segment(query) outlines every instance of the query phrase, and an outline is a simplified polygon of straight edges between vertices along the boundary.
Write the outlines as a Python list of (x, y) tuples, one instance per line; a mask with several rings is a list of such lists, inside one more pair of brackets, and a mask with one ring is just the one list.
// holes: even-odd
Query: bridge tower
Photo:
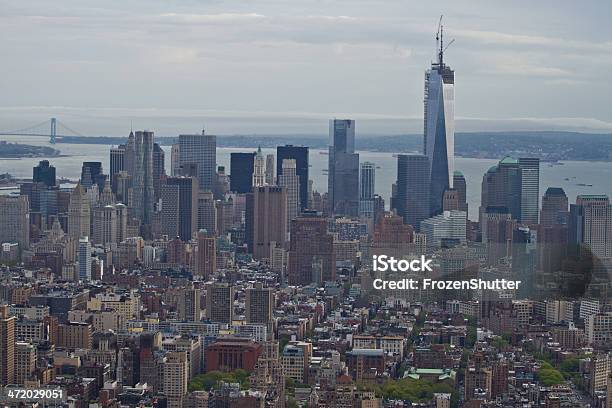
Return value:
[(50, 143), (52, 144), (56, 144), (56, 133), (57, 135), (56, 126), (56, 118), (51, 118), (50, 124), (51, 122), (50, 133)]

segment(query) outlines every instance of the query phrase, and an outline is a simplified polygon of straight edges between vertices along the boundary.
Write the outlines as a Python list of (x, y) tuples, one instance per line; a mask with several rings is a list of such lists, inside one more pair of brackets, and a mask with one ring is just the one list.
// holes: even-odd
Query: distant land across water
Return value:
[[(553, 131), (512, 131), (510, 132), (458, 132), (455, 136), (455, 154), (462, 157), (477, 158), (497, 158), (507, 155), (518, 157), (534, 156), (546, 161), (568, 160), (589, 161), (612, 161), (612, 134), (603, 134)], [(217, 135), (217, 147), (264, 148), (273, 148), (279, 145), (291, 144), (308, 146), (313, 149), (325, 149), (328, 144), (328, 136), (308, 134), (267, 135), (263, 134), (242, 135)], [(423, 136), (416, 134), (392, 135), (362, 135), (356, 136), (356, 150), (378, 152), (409, 153), (422, 151)], [(71, 136), (62, 138), (58, 143), (98, 144), (117, 145), (125, 142), (127, 137), (87, 137)], [(170, 145), (176, 142), (178, 137), (156, 136), (156, 141), (163, 145)]]

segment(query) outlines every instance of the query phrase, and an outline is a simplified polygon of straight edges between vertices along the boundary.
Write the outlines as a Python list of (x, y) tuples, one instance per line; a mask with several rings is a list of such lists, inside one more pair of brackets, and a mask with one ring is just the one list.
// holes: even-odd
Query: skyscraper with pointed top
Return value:
[(254, 158), (254, 168), (252, 186), (255, 187), (266, 186), (266, 162), (262, 152), (260, 145)]
[(424, 154), (428, 156), (430, 168), (430, 215), (436, 215), (442, 212), (444, 191), (453, 187), (454, 161), (454, 87), (455, 81), (454, 72), (444, 61), (443, 27), (441, 24), (436, 37), (439, 46), (438, 50), (437, 61), (432, 63), (430, 69), (425, 72), (424, 103)]

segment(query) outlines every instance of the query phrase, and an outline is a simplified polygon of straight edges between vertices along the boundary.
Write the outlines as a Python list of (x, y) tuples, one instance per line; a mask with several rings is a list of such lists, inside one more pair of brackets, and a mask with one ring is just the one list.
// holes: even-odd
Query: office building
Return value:
[(189, 363), (186, 352), (182, 351), (172, 351), (167, 353), (163, 366), (163, 392), (167, 399), (167, 408), (184, 408), (183, 402), (188, 390), (189, 372)]
[(234, 301), (234, 287), (226, 283), (211, 283), (206, 285), (206, 318), (213, 322), (222, 323), (231, 323), (233, 319), (234, 313), (233, 307)]
[(270, 323), (273, 317), (274, 293), (272, 288), (264, 288), (262, 283), (258, 282), (252, 287), (246, 289), (246, 299), (245, 308), (246, 322), (250, 324), (266, 324)]
[(529, 225), (534, 225), (538, 224), (539, 200), (539, 185), (540, 163), (539, 158), (519, 158), (518, 163), (520, 170), (521, 199), (520, 210), (520, 222)]
[(249, 251), (255, 259), (260, 259), (269, 257), (270, 251), (270, 242), (285, 243), (287, 236), (287, 196), (286, 191), (283, 187), (269, 186), (263, 187), (254, 187), (252, 193), (247, 194), (246, 207), (246, 239)]
[(329, 146), (328, 179), (328, 197), (330, 212), (335, 215), (358, 216), (359, 204), (359, 155), (355, 153), (354, 149), (355, 137), (355, 120), (346, 120), (334, 119), (330, 120), (329, 133), (330, 137)]
[(282, 164), (284, 159), (293, 159), (296, 163), (296, 173), (299, 179), (300, 193), (300, 211), (308, 208), (309, 163), (309, 152), (308, 147), (300, 146), (287, 145), (283, 146), (278, 146), (276, 156), (276, 174), (277, 180), (282, 171)]
[(197, 166), (197, 176), (200, 190), (213, 190), (215, 178), (216, 160), (216, 136), (212, 135), (206, 135), (204, 129), (201, 135), (179, 135), (179, 154), (180, 166), (184, 167), (189, 165), (193, 165)]
[(216, 241), (215, 236), (210, 234), (205, 230), (200, 230), (197, 235), (197, 273), (202, 279), (207, 280), (216, 272)]
[(178, 236), (184, 241), (189, 241), (197, 229), (198, 216), (197, 209), (198, 187), (197, 179), (193, 177), (169, 177), (161, 188), (161, 198), (162, 202), (161, 206), (162, 218), (161, 223), (163, 233), (173, 237)]
[(327, 220), (318, 213), (306, 212), (291, 222), (290, 247), (289, 254), (288, 279), (290, 285), (308, 285), (312, 283), (320, 284), (335, 280), (335, 269), (336, 263), (333, 242), (333, 235), (327, 232)]
[(253, 179), (254, 170), (255, 152), (249, 153), (242, 153), (238, 152), (230, 154), (230, 190), (237, 193), (242, 194), (248, 193), (251, 191)]
[(92, 276), (91, 267), (91, 244), (88, 237), (87, 236), (79, 238), (78, 245), (77, 255), (78, 269), (79, 280), (86, 282), (91, 280)]
[(200, 191), (198, 195), (197, 204), (197, 230), (205, 230), (210, 234), (217, 235), (217, 217), (216, 206), (213, 192), (209, 191)]
[(137, 131), (134, 140), (134, 166), (132, 182), (132, 200), (131, 207), (136, 217), (140, 220), (143, 225), (147, 226), (151, 224), (154, 210), (153, 163), (154, 136), (153, 132), (147, 131)]
[(68, 210), (68, 233), (74, 240), (84, 237), (90, 236), (90, 202), (83, 187), (79, 182), (72, 191), (70, 198), (70, 202)]
[(265, 177), (265, 181), (266, 185), (275, 185), (276, 183), (275, 170), (275, 158), (274, 154), (267, 154), (266, 156)]
[(126, 170), (125, 164), (126, 156), (126, 146), (122, 144), (117, 147), (110, 148), (110, 171), (109, 176), (112, 185), (114, 182), (115, 176), (120, 172)]
[(189, 286), (181, 291), (181, 295), (178, 300), (178, 316), (181, 321), (185, 321), (196, 322), (200, 321), (200, 289)]
[(165, 170), (165, 154), (163, 149), (156, 143), (154, 143), (153, 148), (153, 179), (154, 199), (156, 203), (160, 199), (160, 195), (161, 185), (164, 180), (166, 175)]
[(15, 344), (16, 340), (15, 336), (16, 316), (9, 316), (9, 310), (8, 305), (0, 305), (0, 385), (5, 386), (10, 384), (14, 384), (15, 376)]
[(252, 183), (251, 183), (253, 187), (258, 187), (266, 185), (266, 162), (260, 147), (259, 146), (254, 158), (254, 167)]
[(426, 237), (427, 246), (440, 248), (440, 247), (460, 245), (466, 243), (466, 214), (462, 211), (453, 210), (449, 211), (445, 211), (441, 214), (425, 220), (421, 222), (420, 230)]
[(491, 167), (483, 177), (480, 209), (481, 213), (489, 206), (498, 207), (502, 206), (507, 208), (514, 219), (524, 224), (533, 225), (538, 223), (539, 195), (539, 159), (523, 158), (516, 159), (509, 157), (505, 157), (495, 166)]
[(540, 225), (538, 229), (539, 266), (545, 272), (552, 272), (561, 270), (562, 263), (568, 254), (569, 222), (568, 199), (563, 189), (556, 187), (549, 187), (542, 198), (542, 207), (540, 213)]
[(278, 185), (286, 190), (287, 202), (287, 231), (289, 231), (291, 221), (297, 217), (300, 211), (299, 192), (299, 178), (296, 172), (296, 163), (294, 159), (285, 159), (282, 163), (282, 171), (278, 179)]
[(38, 165), (33, 168), (33, 184), (38, 182), (43, 183), (48, 187), (52, 187), (56, 185), (56, 170), (54, 166), (51, 166), (48, 160), (41, 160)]
[(370, 162), (365, 162), (360, 164), (360, 169), (359, 216), (363, 218), (372, 219), (374, 218), (374, 206), (375, 184), (375, 164)]
[(454, 115), (454, 86), (455, 82), (454, 71), (443, 61), (444, 51), (442, 38), (440, 42), (437, 61), (432, 63), (431, 68), (425, 72), (424, 106), (424, 145), (423, 152), (429, 159), (430, 189), (429, 197), (430, 201), (430, 216), (442, 213), (442, 203), (444, 191), (453, 187), (454, 161), (454, 134), (455, 130)]
[(462, 172), (455, 169), (453, 179), (453, 189), (457, 192), (457, 196), (459, 203), (459, 210), (468, 213), (467, 194), (467, 185), (466, 180)]
[(429, 182), (430, 178), (430, 166), (428, 157), (424, 155), (399, 155), (397, 167), (397, 191), (395, 199), (395, 205), (397, 212), (403, 219), (405, 223), (411, 225), (418, 231), (421, 221), (430, 217), (430, 186)]
[(99, 190), (102, 190), (104, 182), (106, 177), (103, 173), (102, 164), (101, 162), (83, 162), (82, 166), (80, 182), (82, 186), (88, 189), (94, 185), (97, 185)]
[(25, 249), (29, 248), (30, 238), (30, 234), (29, 201), (27, 196), (10, 196), (0, 195), (0, 217), (3, 221), (2, 229), (0, 227), (0, 243), (10, 243), (15, 242)]
[(590, 251), (594, 256), (602, 258), (612, 256), (612, 206), (607, 195), (579, 195), (576, 199), (576, 203), (570, 206), (570, 219), (569, 236), (570, 244), (580, 246), (583, 251)]

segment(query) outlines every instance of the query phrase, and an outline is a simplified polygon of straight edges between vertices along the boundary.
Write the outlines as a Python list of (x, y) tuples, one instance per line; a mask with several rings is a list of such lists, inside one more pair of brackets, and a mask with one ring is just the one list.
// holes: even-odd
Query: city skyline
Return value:
[[(433, 39), (439, 14), (445, 14), (448, 38), (457, 40), (448, 51), (465, 87), (457, 113), (457, 130), (551, 129), (611, 131), (612, 119), (605, 108), (610, 85), (598, 81), (610, 67), (607, 25), (599, 23), (610, 6), (604, 2), (592, 1), (580, 6), (547, 2), (529, 5), (532, 12), (525, 16), (520, 2), (502, 6), (479, 2), (424, 5), (386, 1), (381, 8), (376, 2), (361, 0), (351, 8), (349, 1), (326, 3), (315, 9), (311, 1), (284, 3), (264, 1), (254, 5), (234, 0), (205, 5), (193, 1), (172, 7), (160, 2), (147, 2), (146, 7), (109, 2), (102, 8), (92, 2), (61, 2), (52, 9), (42, 2), (21, 3), (6, 1), (4, 37), (15, 39), (0, 48), (7, 61), (0, 69), (5, 93), (0, 98), (0, 121), (8, 128), (19, 128), (25, 118), (63, 116), (82, 133), (120, 135), (132, 121), (137, 128), (150, 127), (159, 135), (181, 133), (205, 126), (214, 134), (249, 133), (325, 133), (319, 120), (335, 116), (356, 118), (365, 134), (420, 132), (423, 62), (436, 59)], [(36, 63), (49, 69), (35, 73), (26, 65), (31, 55), (38, 55)], [(34, 93), (22, 89), (26, 76), (32, 77)], [(43, 38), (55, 52), (42, 52), (39, 45)], [(532, 102), (529, 108), (520, 102), (527, 96)], [(70, 82), (65, 82), (63, 72), (70, 73)], [(251, 35), (239, 37), (239, 29)], [(238, 75), (246, 67), (249, 76)], [(121, 89), (121, 98), (116, 98), (116, 89)], [(202, 94), (215, 96), (203, 101)], [(584, 63), (597, 58), (598, 64)]]

